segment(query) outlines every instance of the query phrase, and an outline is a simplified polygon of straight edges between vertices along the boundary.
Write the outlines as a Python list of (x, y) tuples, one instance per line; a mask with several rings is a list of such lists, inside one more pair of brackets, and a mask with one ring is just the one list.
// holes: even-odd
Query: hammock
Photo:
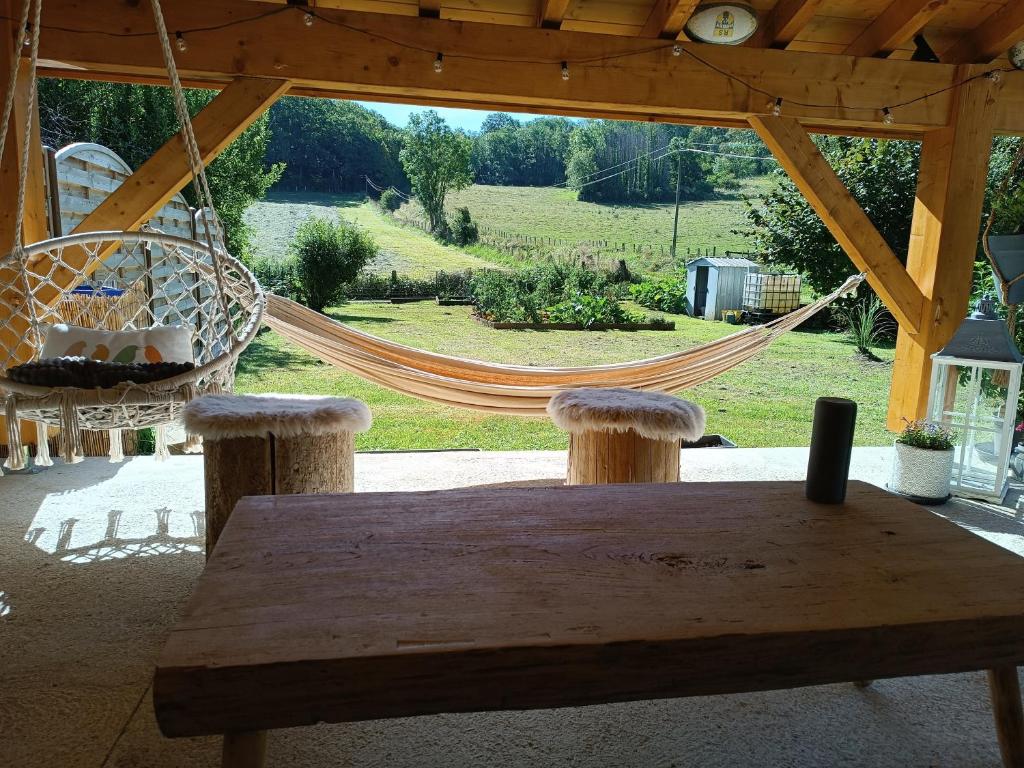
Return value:
[(379, 385), (421, 399), (449, 406), (510, 415), (543, 416), (549, 399), (563, 389), (579, 387), (623, 387), (663, 392), (674, 392), (699, 385), (739, 365), (843, 295), (851, 293), (864, 280), (864, 275), (852, 276), (836, 291), (766, 324), (748, 327), (722, 338), (696, 347), (644, 360), (599, 366), (556, 368), (504, 365), (465, 359), (418, 350), (359, 331), (280, 296), (268, 295), (264, 322), (282, 336), (325, 361)]

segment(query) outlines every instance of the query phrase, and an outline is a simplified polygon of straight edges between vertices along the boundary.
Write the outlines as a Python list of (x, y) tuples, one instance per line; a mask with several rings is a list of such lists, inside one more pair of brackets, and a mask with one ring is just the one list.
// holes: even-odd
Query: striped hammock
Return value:
[(748, 360), (838, 298), (855, 290), (865, 275), (852, 276), (836, 291), (766, 324), (747, 327), (725, 337), (689, 349), (639, 361), (584, 367), (539, 367), (495, 364), (432, 353), (394, 343), (352, 328), (280, 296), (268, 295), (264, 320), (274, 331), (322, 360), (379, 385), (430, 402), (493, 413), (545, 417), (548, 400), (562, 390), (579, 387), (623, 387), (671, 393), (702, 384)]

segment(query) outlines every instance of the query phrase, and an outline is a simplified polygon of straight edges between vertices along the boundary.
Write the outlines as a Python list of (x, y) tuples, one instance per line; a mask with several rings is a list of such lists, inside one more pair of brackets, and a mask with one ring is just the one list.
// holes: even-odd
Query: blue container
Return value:
[(71, 293), (79, 295), (87, 295), (96, 297), (115, 298), (122, 296), (126, 290), (107, 287), (94, 287), (86, 285), (80, 285), (72, 290)]

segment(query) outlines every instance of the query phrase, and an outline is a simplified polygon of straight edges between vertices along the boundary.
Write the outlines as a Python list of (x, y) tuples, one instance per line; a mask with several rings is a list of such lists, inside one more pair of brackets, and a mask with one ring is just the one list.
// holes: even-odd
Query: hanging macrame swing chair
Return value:
[(1017, 306), (1024, 301), (1024, 222), (1018, 222), (1019, 229), (1016, 233), (995, 235), (992, 232), (1001, 204), (1008, 199), (1011, 188), (1024, 161), (1024, 140), (1022, 140), (993, 198), (992, 208), (983, 233), (982, 241), (983, 249), (990, 263), (1001, 300), (1008, 308), (1008, 323), (1012, 335), (1015, 331)]
[[(122, 459), (120, 430), (157, 427), (157, 456), (166, 455), (165, 425), (177, 420), (184, 405), (199, 394), (231, 388), (237, 359), (259, 330), (265, 299), (256, 279), (241, 263), (227, 254), (176, 67), (159, 0), (150, 0), (200, 208), (208, 212), (204, 218), (205, 242), (148, 231), (113, 231), (72, 234), (24, 246), (22, 239), (29, 154), (39, 149), (25, 142), (20, 159), (20, 179), (13, 250), (0, 259), (0, 357), (0, 393), (8, 430), (8, 457), (3, 466), (14, 471), (26, 466), (18, 419), (36, 421), (38, 441), (37, 465), (51, 465), (47, 444), (47, 426), (61, 428), (60, 455), (69, 464), (82, 460), (81, 430), (110, 430), (111, 460)], [(49, 326), (68, 322), (69, 306), (88, 316), (88, 327), (108, 331), (137, 331), (158, 326), (180, 326), (190, 333), (194, 368), (173, 377), (142, 384), (127, 382), (104, 388), (38, 386), (13, 380), (7, 373), (18, 364), (39, 360)], [(31, 136), (37, 95), (36, 76), (42, 0), (24, 0), (16, 52), (28, 46), (29, 103), (26, 136)], [(14, 87), (6, 96), (0, 135), (1, 156), (13, 114)], [(21, 57), (15, 54), (8, 83), (15, 83)]]

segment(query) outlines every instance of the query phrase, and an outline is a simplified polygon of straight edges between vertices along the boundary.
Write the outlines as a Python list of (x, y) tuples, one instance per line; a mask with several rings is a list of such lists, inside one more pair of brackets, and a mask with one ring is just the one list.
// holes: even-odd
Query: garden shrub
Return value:
[(460, 246), (466, 246), (478, 242), (479, 238), (479, 232), (478, 225), (472, 221), (468, 208), (464, 207), (459, 207), (449, 224), (450, 236), (451, 242)]
[(689, 303), (686, 297), (686, 283), (684, 278), (678, 277), (665, 277), (657, 279), (648, 280), (629, 286), (630, 295), (637, 304), (658, 311), (679, 314), (687, 313), (689, 309)]
[(393, 189), (390, 188), (383, 191), (378, 199), (378, 203), (381, 208), (388, 212), (396, 212), (401, 206), (403, 201), (399, 194)]
[(333, 222), (328, 219), (313, 217), (303, 222), (299, 227), (292, 245), (295, 261), (295, 282), (300, 300), (314, 310), (320, 311), (343, 297), (344, 284), (352, 281), (363, 267), (377, 255), (377, 247), (368, 235), (346, 224)]
[(471, 290), (479, 314), (496, 322), (554, 322), (577, 323), (588, 326), (598, 323), (642, 322), (643, 318), (622, 308), (618, 303), (620, 287), (611, 281), (610, 274), (596, 271), (578, 262), (551, 261), (514, 271), (491, 271), (479, 272), (474, 275)]
[(260, 285), (266, 292), (292, 299), (296, 298), (296, 267), (294, 257), (278, 258), (259, 257), (252, 262), (252, 271)]
[(597, 324), (643, 323), (646, 318), (641, 314), (624, 309), (615, 297), (609, 296), (582, 295), (574, 299), (566, 300), (548, 308), (548, 320), (554, 323), (575, 323), (587, 328)]
[(343, 293), (346, 298), (373, 299), (386, 299), (399, 296), (436, 296), (442, 298), (463, 298), (471, 295), (472, 271), (454, 272), (437, 271), (432, 279), (415, 278), (394, 274), (390, 276), (373, 273), (361, 273), (344, 286)]

